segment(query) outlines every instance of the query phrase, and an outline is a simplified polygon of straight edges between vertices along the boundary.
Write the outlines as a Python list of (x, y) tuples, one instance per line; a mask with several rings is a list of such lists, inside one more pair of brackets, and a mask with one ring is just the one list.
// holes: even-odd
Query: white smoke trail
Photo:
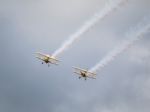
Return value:
[(148, 32), (148, 31), (150, 28), (150, 21), (148, 22), (146, 18), (146, 22), (145, 19), (140, 23), (135, 27), (136, 28), (130, 30), (127, 34), (126, 37), (131, 39), (128, 39), (130, 40), (125, 41), (120, 45), (118, 46), (107, 55), (97, 64), (92, 68), (88, 71), (92, 72), (97, 72), (97, 71), (102, 69), (103, 68), (116, 58), (118, 56), (130, 47), (137, 41), (144, 37), (143, 35)]
[(108, 5), (107, 3), (103, 10), (98, 13), (95, 14), (94, 17), (84, 23), (83, 26), (80, 27), (74, 34), (69, 37), (69, 39), (68, 39), (63, 43), (61, 47), (56, 50), (53, 54), (53, 56), (57, 56), (59, 55), (70, 47), (73, 43), (73, 42), (81, 37), (81, 35), (88, 31), (91, 27), (95, 25), (98, 21), (103, 19), (111, 13), (120, 7), (126, 4), (128, 0), (118, 0), (115, 2), (116, 1), (111, 1)]

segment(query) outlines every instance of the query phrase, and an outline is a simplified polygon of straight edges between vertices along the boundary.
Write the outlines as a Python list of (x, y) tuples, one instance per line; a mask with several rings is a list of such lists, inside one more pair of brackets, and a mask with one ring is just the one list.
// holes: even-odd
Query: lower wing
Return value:
[(58, 63), (51, 62), (49, 63), (56, 65), (60, 65)]
[(73, 72), (79, 75), (81, 75), (81, 74), (77, 72)]
[(44, 61), (44, 59), (40, 57), (35, 57), (37, 58), (43, 61)]
[(86, 76), (89, 78), (96, 79), (96, 77), (92, 76)]

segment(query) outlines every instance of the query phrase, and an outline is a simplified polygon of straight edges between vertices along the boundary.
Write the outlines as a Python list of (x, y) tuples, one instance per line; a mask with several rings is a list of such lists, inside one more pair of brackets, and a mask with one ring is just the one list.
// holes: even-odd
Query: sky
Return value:
[(60, 47), (61, 44), (71, 35), (78, 30), (83, 23), (91, 18), (93, 14), (103, 9), (108, 0), (0, 0), (0, 111), (5, 112), (65, 112), (135, 112), (149, 112), (150, 108), (150, 37), (149, 39), (150, 33), (145, 34), (141, 40), (137, 42), (129, 49), (123, 53), (107, 66), (97, 73), (97, 80), (88, 79), (86, 82), (84, 79), (79, 80), (77, 75), (73, 74), (72, 66), (77, 66), (83, 68), (90, 68), (93, 66), (104, 57), (119, 44), (126, 39), (125, 35), (145, 17), (150, 16), (150, 0), (129, 0), (128, 4), (122, 7), (118, 10), (108, 15), (104, 20), (100, 21), (71, 46), (68, 50), (63, 53), (58, 57), (61, 61), (59, 66), (51, 65), (53, 66), (42, 65), (40, 61), (35, 58), (35, 52), (41, 52), (50, 54)]

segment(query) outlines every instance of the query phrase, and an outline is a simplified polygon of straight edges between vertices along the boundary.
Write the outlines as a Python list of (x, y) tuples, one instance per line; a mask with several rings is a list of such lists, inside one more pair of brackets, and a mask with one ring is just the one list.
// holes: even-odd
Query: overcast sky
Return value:
[(122, 41), (126, 39), (125, 36), (129, 29), (135, 26), (145, 17), (150, 16), (150, 0), (129, 0), (128, 4), (108, 16), (104, 20), (97, 23), (90, 31), (86, 33), (58, 58), (62, 61), (59, 66), (53, 66), (49, 67), (46, 65), (42, 65), (40, 61), (36, 59), (34, 53), (38, 51), (51, 54), (73, 33), (87, 20), (91, 18), (93, 14), (100, 11), (109, 0), (0, 0), (0, 111), (3, 112), (149, 112), (150, 108), (150, 33), (145, 34), (143, 39), (134, 44), (132, 47), (118, 57), (100, 72), (97, 72), (97, 80), (92, 80), (90, 79), (86, 81), (78, 79), (78, 76), (72, 73), (72, 66), (78, 66), (82, 68), (90, 68), (93, 66)]

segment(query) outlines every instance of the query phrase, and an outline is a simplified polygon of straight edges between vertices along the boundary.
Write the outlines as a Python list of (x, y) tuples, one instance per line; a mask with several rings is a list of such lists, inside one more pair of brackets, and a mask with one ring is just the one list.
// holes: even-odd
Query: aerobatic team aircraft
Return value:
[(72, 67), (75, 69), (74, 73), (78, 74), (79, 76), (80, 74), (79, 79), (83, 77), (84, 79), (85, 77), (85, 80), (88, 78), (96, 79), (96, 73), (91, 72), (85, 69), (83, 69), (76, 67)]
[(55, 57), (54, 56), (50, 56), (50, 55), (37, 52), (36, 54), (37, 56), (35, 57), (41, 60), (42, 60), (42, 64), (46, 63), (46, 65), (47, 63), (49, 67), (51, 63), (52, 64), (58, 65), (59, 60)]

